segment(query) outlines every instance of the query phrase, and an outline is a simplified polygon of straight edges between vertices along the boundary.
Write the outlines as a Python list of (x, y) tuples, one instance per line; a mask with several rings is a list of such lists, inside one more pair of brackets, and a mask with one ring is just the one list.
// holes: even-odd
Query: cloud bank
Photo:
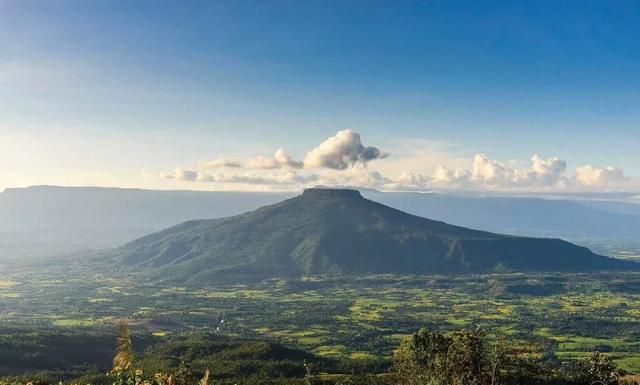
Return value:
[[(385, 176), (380, 171), (368, 169), (369, 162), (387, 158), (389, 154), (374, 146), (364, 145), (359, 134), (349, 129), (345, 129), (328, 138), (308, 152), (303, 160), (296, 160), (294, 156), (281, 147), (271, 156), (256, 156), (243, 162), (233, 161), (223, 158), (200, 162), (198, 169), (180, 167), (163, 177), (176, 181), (208, 183), (216, 185), (260, 186), (264, 187), (275, 186), (282, 189), (297, 189), (317, 185), (362, 187), (386, 190), (426, 191), (435, 190), (500, 191), (528, 191), (533, 192), (556, 191), (585, 191), (614, 190), (624, 188), (629, 179), (620, 168), (609, 166), (580, 165), (573, 172), (569, 170), (567, 162), (556, 156), (545, 157), (535, 154), (527, 161), (498, 161), (480, 152), (468, 160), (469, 167), (449, 168), (441, 164), (422, 164), (410, 159), (405, 163), (414, 166), (412, 170), (398, 170), (391, 176), (388, 169)], [(415, 171), (415, 164), (429, 171)], [(407, 153), (415, 154), (414, 150), (408, 148)], [(396, 160), (396, 166), (404, 164)], [(418, 155), (421, 160), (427, 157)]]
[(498, 161), (489, 159), (485, 154), (477, 154), (474, 158), (471, 180), (480, 185), (498, 187), (528, 187), (547, 188), (554, 187), (565, 184), (567, 181), (565, 173), (567, 168), (566, 162), (556, 157), (551, 157), (545, 159), (536, 154), (530, 159), (532, 166), (528, 169), (522, 169), (512, 168)]
[(610, 166), (606, 167), (579, 166), (574, 174), (568, 172), (567, 162), (556, 157), (544, 158), (536, 154), (530, 158), (530, 166), (526, 168), (517, 168), (511, 167), (506, 163), (491, 159), (483, 153), (474, 155), (471, 169), (449, 169), (441, 165), (430, 175), (402, 173), (398, 181), (408, 187), (425, 189), (432, 188), (509, 191), (564, 191), (601, 189), (623, 187), (627, 180), (622, 169)]
[(304, 167), (304, 163), (300, 161), (296, 161), (291, 154), (290, 154), (280, 147), (272, 157), (259, 156), (248, 160), (245, 167), (251, 169), (274, 169), (283, 168), (300, 169)]

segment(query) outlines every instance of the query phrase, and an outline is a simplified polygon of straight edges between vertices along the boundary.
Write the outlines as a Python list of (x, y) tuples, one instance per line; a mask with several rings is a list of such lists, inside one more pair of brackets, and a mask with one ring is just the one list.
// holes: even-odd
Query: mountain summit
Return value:
[(590, 250), (559, 239), (516, 237), (469, 229), (408, 214), (364, 198), (357, 190), (314, 188), (306, 190), (299, 196), (240, 215), (221, 219), (189, 221), (136, 240), (116, 250), (116, 255), (124, 264), (141, 269), (150, 269), (160, 276), (184, 282), (208, 282), (279, 277), (297, 277), (314, 274), (415, 273), (474, 273), (496, 271), (577, 271), (625, 268), (633, 264), (593, 254)]

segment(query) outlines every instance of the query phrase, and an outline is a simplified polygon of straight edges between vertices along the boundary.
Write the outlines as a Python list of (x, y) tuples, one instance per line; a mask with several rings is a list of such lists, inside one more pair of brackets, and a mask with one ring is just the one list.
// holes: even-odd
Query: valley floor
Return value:
[(580, 359), (597, 350), (609, 355), (620, 367), (632, 373), (640, 373), (640, 273), (564, 274), (506, 274), (451, 276), (400, 276), (394, 275), (332, 278), (316, 277), (295, 281), (273, 280), (251, 285), (193, 288), (162, 285), (141, 281), (134, 275), (117, 277), (112, 275), (91, 273), (80, 268), (70, 273), (68, 267), (4, 268), (0, 285), (0, 333), (9, 336), (12, 329), (37, 333), (108, 331), (121, 319), (127, 320), (137, 334), (163, 339), (189, 331), (274, 341), (328, 358), (348, 358), (356, 360), (389, 359), (402, 338), (422, 327), (442, 331), (481, 326), (491, 337), (503, 335), (531, 354), (552, 356), (562, 361)]

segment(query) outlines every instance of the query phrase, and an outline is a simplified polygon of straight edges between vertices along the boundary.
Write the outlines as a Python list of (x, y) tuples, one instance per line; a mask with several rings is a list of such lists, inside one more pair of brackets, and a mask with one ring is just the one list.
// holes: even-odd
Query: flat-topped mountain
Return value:
[[(297, 192), (277, 192), (169, 191), (90, 187), (35, 186), (26, 188), (8, 189), (0, 193), (0, 260), (71, 254), (82, 250), (112, 248), (178, 223), (193, 219), (226, 217), (246, 212), (296, 196)], [(365, 197), (412, 214), (476, 229), (521, 236), (548, 236), (574, 240), (597, 239), (600, 245), (619, 243), (631, 249), (640, 235), (640, 204), (614, 201), (625, 196), (607, 194), (601, 197), (561, 199), (491, 196), (480, 194), (460, 194), (389, 192), (360, 189)]]
[(189, 221), (139, 239), (116, 250), (114, 255), (124, 264), (142, 270), (149, 269), (166, 278), (189, 282), (203, 282), (251, 278), (296, 277), (304, 275), (342, 273), (352, 274), (375, 273), (461, 273), (499, 271), (574, 271), (635, 268), (635, 264), (597, 255), (587, 249), (559, 239), (516, 237), (469, 229), (408, 214), (364, 198), (355, 190), (314, 188), (306, 190), (299, 196), (240, 215), (221, 219)]

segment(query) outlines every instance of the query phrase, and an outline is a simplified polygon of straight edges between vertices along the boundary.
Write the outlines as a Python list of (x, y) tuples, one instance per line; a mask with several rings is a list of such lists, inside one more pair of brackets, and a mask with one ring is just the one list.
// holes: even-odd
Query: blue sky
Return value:
[[(467, 188), (570, 189), (633, 189), (640, 169), (640, 4), (636, 1), (268, 1), (60, 1), (0, 0), (0, 187), (47, 183), (136, 186), (162, 188), (244, 189), (261, 183), (234, 183), (232, 175), (294, 173), (308, 177), (320, 171), (287, 169), (247, 170), (243, 166), (214, 171), (225, 177), (201, 178), (203, 184), (168, 176), (176, 168), (199, 170), (207, 160), (232, 158), (241, 164), (257, 156), (270, 157), (280, 147), (302, 161), (316, 146), (347, 127), (360, 134), (363, 143), (391, 153), (386, 159), (357, 160), (339, 172), (345, 174), (366, 166), (366, 173), (379, 172), (388, 187), (402, 188), (400, 174), (422, 176), (420, 188), (431, 188), (433, 174), (441, 164), (448, 170), (468, 169), (470, 179), (477, 179), (475, 155), (481, 153), (502, 168), (509, 182), (464, 184)], [(533, 154), (566, 161), (565, 180), (554, 179), (553, 184), (527, 183)], [(625, 177), (580, 186), (574, 182), (576, 167), (592, 165), (597, 180), (599, 170), (608, 166), (623, 170)], [(350, 182), (328, 166), (335, 180)]]

